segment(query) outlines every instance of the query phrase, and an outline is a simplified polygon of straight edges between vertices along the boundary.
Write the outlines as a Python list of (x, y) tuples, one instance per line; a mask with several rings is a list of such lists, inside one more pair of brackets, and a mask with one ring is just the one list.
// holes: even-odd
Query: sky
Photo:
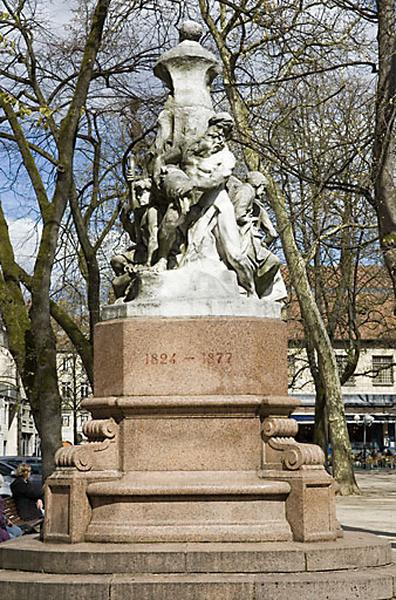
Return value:
[(60, 28), (64, 26), (70, 20), (71, 16), (71, 10), (75, 4), (75, 2), (70, 0), (50, 0), (47, 2), (45, 2), (43, 7), (46, 15), (50, 20), (56, 28)]
[[(1, 192), (1, 201), (7, 216), (10, 234), (11, 239), (18, 262), (28, 271), (32, 271), (35, 256), (37, 251), (41, 233), (41, 225), (37, 223), (37, 216), (34, 214), (26, 214), (26, 198), (20, 188), (17, 183), (15, 193), (11, 192)], [(47, 2), (43, 2), (40, 10), (45, 18), (50, 22), (52, 27), (59, 32), (70, 20), (72, 16), (71, 10), (76, 2), (72, 0), (48, 0)]]
[(36, 224), (31, 218), (21, 218), (19, 219), (9, 221), (9, 231), (15, 254), (20, 265), (28, 272), (32, 272), (34, 261), (38, 247), (42, 228), (40, 224)]

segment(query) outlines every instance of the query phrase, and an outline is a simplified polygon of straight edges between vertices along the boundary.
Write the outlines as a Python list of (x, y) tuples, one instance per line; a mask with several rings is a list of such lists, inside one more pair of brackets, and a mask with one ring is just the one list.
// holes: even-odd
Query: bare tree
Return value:
[(2, 171), (9, 184), (2, 186), (8, 196), (23, 187), (25, 205), (23, 214), (35, 214), (39, 245), (32, 272), (18, 261), (8, 230), (9, 204), (0, 213), (0, 260), (1, 270), (0, 303), (14, 356), (18, 363), (43, 441), (44, 454), (48, 457), (56, 448), (60, 439), (60, 404), (52, 353), (56, 342), (50, 319), (64, 330), (80, 356), (89, 379), (93, 385), (92, 339), (94, 327), (98, 320), (100, 302), (106, 301), (108, 289), (102, 284), (115, 241), (112, 229), (115, 225), (120, 204), (127, 195), (124, 178), (126, 158), (132, 147), (139, 158), (150, 143), (145, 137), (151, 131), (164, 92), (152, 75), (152, 67), (166, 40), (177, 32), (169, 28), (169, 20), (175, 18), (173, 0), (158, 3), (135, 1), (126, 4), (85, 0), (79, 3), (71, 22), (62, 32), (53, 31), (42, 17), (41, 2), (2, 0), (0, 71), (2, 75), (0, 129), (0, 151), (8, 167)]
[[(269, 180), (268, 196), (277, 221), (291, 281), (297, 295), (310, 349), (309, 354), (317, 356), (316, 371), (321, 386), (324, 390), (333, 452), (333, 472), (344, 494), (357, 492), (357, 488), (353, 474), (350, 443), (345, 418), (340, 382), (334, 350), (311, 285), (306, 260), (299, 247), (294, 222), (298, 220), (298, 209), (291, 207), (282, 188), (282, 171), (287, 173), (287, 166), (278, 161), (271, 145), (268, 141), (274, 121), (290, 120), (290, 106), (294, 106), (289, 82), (303, 83), (336, 69), (345, 69), (368, 63), (350, 56), (341, 54), (346, 30), (335, 27), (335, 15), (308, 2), (271, 3), (264, 12), (259, 5), (246, 2), (237, 4), (219, 1), (210, 7), (206, 0), (200, 0), (201, 13), (215, 42), (224, 67), (224, 84), (226, 95), (237, 124), (239, 137), (242, 141), (245, 161), (249, 169), (261, 168), (268, 174), (270, 168), (276, 177)], [(342, 25), (351, 31), (354, 27), (354, 21)], [(287, 142), (281, 153), (287, 156), (288, 148)]]
[[(42, 233), (32, 276), (27, 276), (16, 262), (3, 210), (0, 211), (0, 262), (1, 266), (0, 289), (0, 306), (9, 337), (10, 349), (17, 363), (24, 386), (29, 395), (35, 420), (42, 442), (44, 475), (48, 475), (53, 469), (53, 457), (55, 450), (60, 444), (60, 399), (57, 382), (56, 365), (56, 344), (50, 317), (50, 296), (51, 276), (57, 245), (60, 226), (73, 184), (73, 166), (77, 133), (81, 115), (88, 93), (96, 58), (102, 38), (105, 21), (109, 11), (110, 0), (98, 0), (95, 5), (88, 33), (85, 41), (76, 79), (72, 88), (68, 105), (62, 109), (62, 115), (58, 123), (50, 106), (45, 87), (45, 79), (35, 47), (35, 35), (39, 33), (34, 21), (34, 15), (29, 13), (29, 3), (23, 1), (15, 2), (3, 0), (1, 25), (7, 45), (2, 69), (3, 83), (0, 95), (0, 104), (2, 111), (3, 136), (15, 144), (28, 177), (39, 208), (42, 222)], [(36, 113), (41, 116), (52, 136), (54, 146), (51, 153), (36, 144), (22, 120), (29, 112), (31, 103)], [(37, 155), (55, 165), (56, 171), (51, 192), (47, 189), (36, 160)], [(27, 308), (21, 287), (21, 280), (28, 284), (31, 298)]]
[(396, 297), (396, 207), (395, 198), (396, 194), (395, 177), (395, 124), (396, 108), (395, 104), (396, 88), (396, 6), (395, 0), (335, 0), (335, 4), (343, 9), (346, 14), (352, 13), (362, 20), (377, 26), (377, 52), (375, 68), (377, 79), (375, 94), (375, 113), (373, 119), (373, 147), (371, 171), (371, 185), (367, 186), (367, 193), (377, 213), (380, 241), (385, 263), (392, 281)]
[(373, 152), (373, 169), (374, 203), (377, 211), (381, 245), (386, 265), (393, 282), (394, 291), (396, 297), (396, 196), (395, 173), (395, 138), (396, 94), (396, 4), (394, 0), (381, 0), (376, 1), (378, 17), (378, 78), (376, 94), (375, 128)]
[[(371, 97), (358, 79), (347, 82), (335, 72), (321, 76), (321, 82), (300, 82), (292, 87), (289, 102), (283, 108), (283, 118), (274, 123), (269, 140), (271, 151), (276, 158), (278, 166), (272, 161), (272, 168), (278, 173), (286, 199), (295, 237), (307, 267), (307, 274), (314, 296), (333, 346), (342, 344), (347, 360), (343, 362), (344, 370), (340, 373), (342, 385), (352, 375), (358, 362), (361, 344), (360, 332), (365, 323), (360, 310), (361, 265), (365, 259), (376, 260), (378, 244), (374, 211), (366, 199), (365, 188), (368, 179), (367, 166), (370, 161), (370, 132), (366, 129), (371, 117)], [(315, 440), (325, 451), (329, 439), (325, 389), (320, 374), (320, 369), (310, 331), (306, 329), (304, 337), (312, 376), (316, 391), (315, 422)]]

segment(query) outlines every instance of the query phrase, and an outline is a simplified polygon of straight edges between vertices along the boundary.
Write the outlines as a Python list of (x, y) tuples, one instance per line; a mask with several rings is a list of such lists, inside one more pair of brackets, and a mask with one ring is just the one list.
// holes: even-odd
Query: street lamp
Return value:
[(363, 456), (364, 468), (366, 468), (366, 451), (367, 427), (369, 427), (373, 424), (374, 420), (374, 416), (373, 416), (369, 414), (364, 414), (362, 418), (359, 414), (354, 415), (354, 420), (356, 424), (363, 423)]

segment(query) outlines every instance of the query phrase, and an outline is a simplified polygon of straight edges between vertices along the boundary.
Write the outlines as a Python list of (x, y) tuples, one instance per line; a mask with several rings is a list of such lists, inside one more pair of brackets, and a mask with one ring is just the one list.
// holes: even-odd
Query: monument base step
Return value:
[(89, 483), (87, 492), (93, 512), (84, 540), (91, 542), (128, 542), (132, 543), (169, 542), (259, 542), (292, 540), (292, 533), (286, 518), (285, 503), (290, 490), (289, 483), (260, 479), (255, 472), (220, 471), (216, 472), (128, 472), (120, 480)]
[(395, 600), (396, 565), (392, 564), (390, 543), (373, 536), (347, 533), (344, 538), (333, 542), (303, 543), (169, 544), (58, 544), (44, 543), (29, 535), (0, 545), (0, 597), (9, 600), (75, 600), (220, 600), (290, 600), (291, 593), (303, 596), (305, 600)]
[(396, 598), (393, 594), (396, 564), (385, 568), (353, 571), (321, 572), (307, 574), (269, 575), (223, 574), (153, 575), (48, 575), (40, 573), (32, 573), (0, 571), (0, 593), (8, 600), (96, 600), (126, 600), (290, 600), (291, 595), (303, 595), (305, 600), (392, 600)]

